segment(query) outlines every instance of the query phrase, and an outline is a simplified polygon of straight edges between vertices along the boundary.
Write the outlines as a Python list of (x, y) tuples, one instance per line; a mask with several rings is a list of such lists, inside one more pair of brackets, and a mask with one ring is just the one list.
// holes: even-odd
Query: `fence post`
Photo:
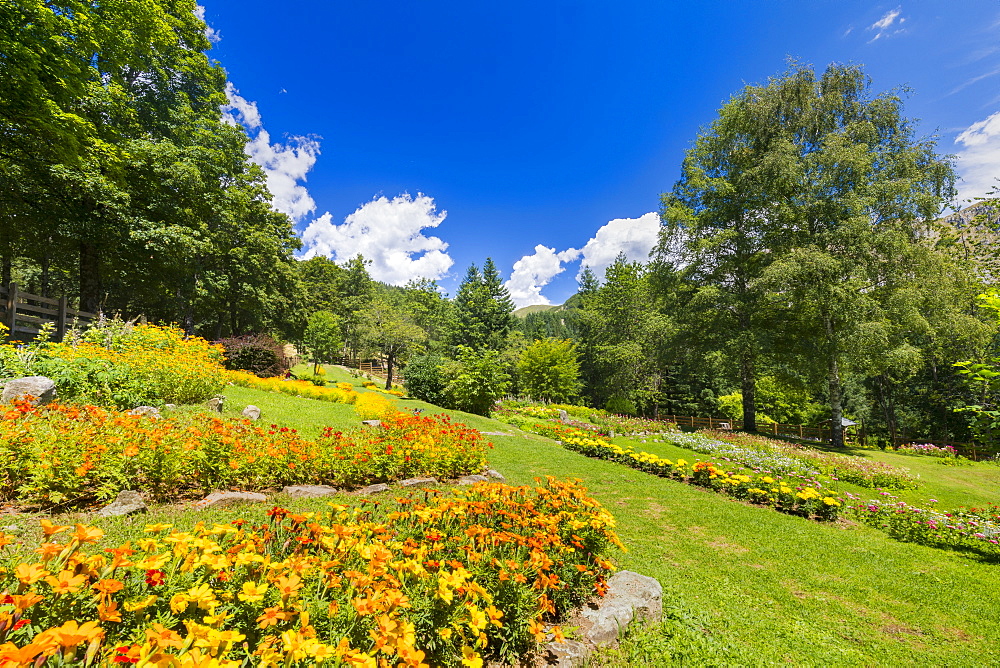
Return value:
[(66, 331), (67, 316), (68, 300), (66, 296), (62, 296), (59, 300), (57, 321), (56, 325), (56, 340), (61, 342), (64, 339)]
[(773, 423), (773, 434), (776, 435), (778, 434), (778, 423), (774, 422), (776, 423)]
[(711, 416), (709, 418), (709, 428), (712, 429), (713, 427), (713, 420)]
[(694, 429), (695, 427), (695, 420), (694, 416), (691, 416), (690, 420), (691, 424), (691, 428)]
[(18, 290), (16, 283), (12, 282), (9, 285), (7, 302), (6, 306), (7, 310), (7, 322), (5, 323), (9, 329), (9, 337), (14, 340), (15, 334), (15, 329), (17, 308)]
[(801, 441), (804, 437), (803, 430), (803, 425), (799, 424), (801, 425), (798, 425), (799, 429), (799, 438)]

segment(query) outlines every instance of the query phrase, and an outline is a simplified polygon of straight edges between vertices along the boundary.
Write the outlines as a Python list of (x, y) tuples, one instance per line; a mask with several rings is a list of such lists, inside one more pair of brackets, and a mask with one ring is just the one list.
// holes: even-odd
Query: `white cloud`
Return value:
[(965, 200), (984, 195), (994, 187), (1000, 185), (997, 180), (1000, 176), (1000, 111), (983, 120), (972, 124), (957, 136), (955, 142), (963, 146), (958, 153), (958, 169), (961, 179), (958, 185), (960, 199)]
[(208, 24), (205, 18), (205, 7), (201, 5), (196, 5), (194, 12), (195, 16), (202, 21), (205, 22), (206, 27), (205, 32), (205, 36), (213, 43), (218, 43), (222, 38), (221, 34), (209, 25)]
[(624, 253), (629, 261), (647, 262), (651, 251), (657, 244), (661, 221), (657, 213), (651, 212), (637, 218), (615, 219), (602, 226), (581, 250), (582, 254), (582, 265), (588, 265), (598, 279), (602, 279), (605, 271), (615, 260), (619, 253)]
[(905, 31), (901, 28), (891, 30), (894, 25), (901, 25), (906, 19), (900, 18), (901, 10), (901, 6), (888, 12), (877, 21), (867, 28), (876, 31), (875, 35), (869, 42), (873, 42), (884, 36), (891, 36)]
[(551, 281), (553, 277), (564, 271), (563, 263), (573, 261), (580, 256), (581, 251), (572, 248), (558, 253), (553, 249), (540, 244), (535, 246), (533, 254), (524, 256), (513, 265), (513, 271), (510, 278), (505, 285), (517, 307), (552, 303), (541, 293), (541, 289)]
[(535, 246), (533, 254), (524, 256), (514, 264), (511, 276), (505, 285), (517, 307), (538, 304), (551, 304), (548, 298), (541, 294), (541, 290), (556, 276), (564, 271), (564, 264), (580, 259), (581, 265), (576, 277), (578, 281), (585, 265), (589, 267), (599, 280), (603, 278), (605, 271), (615, 260), (620, 253), (624, 253), (627, 260), (644, 262), (648, 261), (650, 252), (658, 243), (660, 219), (657, 213), (651, 212), (636, 219), (615, 219), (602, 226), (582, 249), (570, 248), (560, 252), (540, 244)]
[(262, 167), (266, 175), (268, 188), (272, 195), (272, 203), (275, 209), (288, 215), (296, 222), (316, 209), (316, 204), (307, 189), (298, 182), (306, 180), (307, 175), (314, 165), (320, 152), (319, 142), (314, 138), (299, 136), (291, 136), (285, 144), (271, 143), (270, 135), (263, 127), (260, 114), (255, 102), (251, 102), (240, 96), (237, 89), (227, 81), (226, 91), (230, 103), (223, 106), (224, 120), (234, 124), (240, 124), (246, 129), (249, 139), (245, 149), (251, 160)]
[(360, 207), (339, 225), (334, 224), (329, 212), (311, 222), (302, 235), (305, 247), (304, 259), (319, 255), (328, 256), (340, 264), (360, 254), (370, 261), (369, 272), (374, 279), (394, 285), (403, 285), (413, 278), (440, 279), (453, 264), (453, 259), (445, 252), (449, 245), (438, 237), (422, 235), (424, 229), (437, 227), (446, 217), (447, 211), (437, 211), (433, 198), (419, 193), (416, 199), (405, 193), (390, 200), (383, 196), (378, 197)]

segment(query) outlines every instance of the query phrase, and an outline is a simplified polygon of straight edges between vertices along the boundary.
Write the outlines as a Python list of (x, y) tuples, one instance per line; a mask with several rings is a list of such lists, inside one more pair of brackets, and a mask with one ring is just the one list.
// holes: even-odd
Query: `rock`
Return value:
[(381, 427), (383, 423), (379, 420), (363, 420), (362, 424), (375, 427)]
[(584, 608), (580, 613), (589, 626), (584, 635), (585, 639), (598, 647), (615, 641), (622, 630), (637, 617), (656, 620), (662, 615), (662, 587), (656, 579), (629, 571), (620, 571), (608, 580), (608, 594), (598, 602), (597, 608)]
[(225, 399), (225, 397), (221, 395), (217, 395), (210, 399), (206, 403), (207, 407), (212, 411), (222, 413)]
[(32, 376), (8, 380), (4, 385), (2, 395), (0, 395), (0, 403), (6, 404), (13, 403), (13, 401), (30, 395), (33, 399), (30, 404), (37, 406), (47, 404), (56, 398), (56, 387), (54, 381), (44, 376)]
[(2, 531), (13, 534), (19, 534), (23, 529), (19, 526), (15, 524), (13, 525), (9, 525), (1, 527), (0, 528)]
[(412, 478), (399, 481), (399, 485), (403, 487), (422, 487), (437, 484), (438, 480), (433, 477), (422, 477), (420, 478)]
[(337, 493), (338, 489), (325, 485), (298, 485), (294, 486), (285, 486), (282, 491), (285, 494), (295, 497), (319, 497), (332, 495)]
[(562, 421), (565, 421), (569, 419), (569, 418), (568, 414), (566, 410), (560, 409), (558, 412), (558, 419)]
[(609, 430), (609, 438), (613, 439), (617, 436), (616, 435), (615, 431), (611, 430), (610, 432)]
[(485, 473), (486, 476), (490, 478), (496, 479), (501, 481), (505, 481), (507, 479), (497, 471), (493, 469), (488, 469)]
[(97, 512), (98, 516), (105, 517), (110, 517), (123, 516), (135, 513), (146, 512), (147, 507), (140, 493), (133, 490), (123, 490), (118, 495), (115, 501)]
[(251, 420), (256, 420), (260, 418), (261, 413), (261, 409), (253, 405), (248, 405), (242, 412), (243, 416)]
[(583, 643), (573, 640), (567, 640), (563, 642), (550, 642), (543, 645), (539, 648), (540, 658), (544, 661), (545, 665), (557, 668), (572, 668), (583, 665), (590, 653), (590, 649)]
[(161, 418), (160, 410), (158, 408), (151, 406), (139, 406), (128, 411), (129, 415), (147, 416), (155, 418)]
[(259, 503), (266, 502), (267, 498), (264, 494), (252, 492), (232, 491), (215, 491), (193, 505), (196, 510), (217, 509), (245, 503)]
[(380, 493), (383, 493), (389, 490), (389, 486), (383, 483), (378, 483), (356, 490), (355, 494), (364, 495), (368, 495)]
[(458, 479), (458, 485), (472, 485), (481, 482), (486, 482), (490, 479), (488, 477), (481, 475), (470, 475), (466, 476), (463, 476)]
[(176, 404), (169, 403), (164, 405), (164, 410), (176, 410), (177, 408)]

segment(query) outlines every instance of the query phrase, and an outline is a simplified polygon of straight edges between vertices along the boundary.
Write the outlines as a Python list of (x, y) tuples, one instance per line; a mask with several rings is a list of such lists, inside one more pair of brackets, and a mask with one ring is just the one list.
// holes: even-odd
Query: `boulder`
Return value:
[(659, 619), (662, 613), (662, 587), (656, 579), (629, 571), (620, 571), (608, 580), (608, 591), (605, 597), (599, 601), (596, 608), (585, 608), (580, 612), (588, 627), (584, 634), (585, 639), (596, 646), (602, 646), (616, 641), (621, 631), (636, 618)]
[(259, 419), (261, 414), (261, 410), (259, 407), (252, 405), (248, 405), (242, 412), (243, 416), (251, 420), (255, 420)]
[(539, 655), (545, 665), (556, 668), (573, 668), (584, 664), (590, 653), (590, 648), (578, 641), (572, 640), (567, 640), (563, 642), (549, 642), (539, 647)]
[(245, 503), (259, 503), (266, 502), (267, 498), (264, 494), (252, 492), (234, 491), (215, 491), (193, 505), (196, 510), (217, 509)]
[(169, 403), (164, 405), (164, 410), (175, 410), (177, 409), (177, 405), (175, 404)]
[(155, 418), (161, 418), (160, 410), (158, 408), (151, 406), (139, 406), (128, 411), (128, 414), (132, 415), (147, 416)]
[(225, 399), (225, 397), (221, 395), (216, 395), (207, 401), (206, 404), (209, 409), (210, 410), (215, 412), (222, 413)]
[(565, 421), (569, 419), (569, 416), (566, 410), (562, 409), (561, 408), (558, 412), (558, 419), (562, 421)]
[(362, 424), (375, 427), (381, 427), (383, 423), (379, 420), (363, 420)]
[(295, 497), (318, 497), (329, 496), (337, 493), (338, 489), (325, 485), (298, 485), (294, 486), (285, 486), (282, 491), (285, 494)]
[(355, 491), (356, 494), (363, 495), (367, 495), (381, 493), (385, 492), (389, 490), (389, 486), (383, 483), (378, 483), (361, 488)]
[(470, 475), (466, 476), (463, 476), (458, 479), (458, 485), (472, 485), (481, 482), (486, 482), (490, 479), (488, 477), (481, 475)]
[(97, 512), (98, 516), (105, 517), (110, 517), (123, 516), (135, 513), (147, 512), (147, 507), (141, 495), (138, 491), (130, 490), (123, 490), (118, 495), (115, 501), (103, 508)]
[(438, 483), (437, 479), (433, 477), (418, 477), (415, 478), (400, 480), (398, 484), (402, 487), (420, 487), (433, 485)]
[(501, 481), (505, 481), (507, 479), (497, 471), (493, 469), (488, 469), (485, 471), (485, 475), (490, 478), (496, 479)]
[(0, 395), (0, 403), (7, 404), (27, 396), (33, 397), (31, 403), (35, 406), (47, 404), (56, 398), (56, 384), (50, 379), (43, 376), (32, 376), (8, 380), (4, 385), (2, 395)]

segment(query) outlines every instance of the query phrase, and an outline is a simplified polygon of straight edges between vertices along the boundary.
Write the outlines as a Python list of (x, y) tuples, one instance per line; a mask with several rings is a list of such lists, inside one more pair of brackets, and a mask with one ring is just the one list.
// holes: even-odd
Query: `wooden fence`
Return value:
[[(380, 377), (384, 379), (387, 377), (387, 368), (383, 365), (382, 361), (377, 359), (364, 361), (342, 357), (335, 360), (333, 363), (353, 369), (357, 369), (360, 373)], [(394, 367), (393, 374), (393, 383), (404, 384), (404, 376), (399, 367)]]
[(70, 308), (66, 297), (50, 298), (21, 291), (14, 282), (8, 286), (0, 286), (0, 320), (10, 329), (7, 335), (10, 340), (28, 341), (34, 338), (44, 324), (51, 322), (55, 324), (54, 340), (61, 340), (70, 326), (75, 322), (88, 323), (96, 320), (100, 317), (96, 314)]

